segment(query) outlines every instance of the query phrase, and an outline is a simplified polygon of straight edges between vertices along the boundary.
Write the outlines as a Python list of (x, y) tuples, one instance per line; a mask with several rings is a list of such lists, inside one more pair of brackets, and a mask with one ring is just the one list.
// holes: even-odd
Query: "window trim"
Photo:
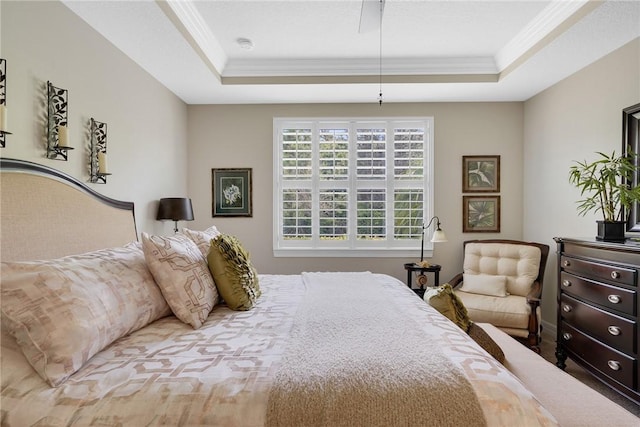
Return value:
[[(282, 185), (280, 141), (282, 128), (291, 127), (299, 127), (308, 124), (315, 136), (318, 123), (349, 126), (350, 131), (355, 124), (373, 123), (383, 123), (387, 130), (399, 127), (404, 122), (410, 123), (421, 122), (425, 124), (425, 153), (424, 176), (422, 181), (424, 208), (423, 216), (426, 221), (434, 215), (434, 137), (434, 116), (423, 116), (421, 117), (273, 117), (273, 124), (273, 253), (274, 257), (381, 257), (399, 258), (417, 257), (420, 251), (420, 239), (407, 239), (406, 244), (397, 242), (395, 247), (378, 247), (366, 248), (364, 242), (360, 240), (358, 248), (349, 247), (355, 242), (347, 244), (343, 247), (308, 247), (308, 241), (288, 242), (286, 246), (280, 246), (279, 239), (283, 218), (280, 214), (282, 190), (287, 187)], [(430, 240), (433, 230), (425, 230), (424, 243), (424, 255), (428, 258), (433, 256), (433, 244)], [(387, 208), (393, 210), (393, 191), (391, 195)], [(318, 147), (315, 143), (311, 150), (317, 155)], [(319, 189), (313, 186), (312, 193), (316, 195)], [(315, 154), (312, 159), (314, 163), (318, 162), (318, 158)], [(354, 160), (350, 155), (350, 162)], [(316, 243), (315, 239), (311, 240)]]

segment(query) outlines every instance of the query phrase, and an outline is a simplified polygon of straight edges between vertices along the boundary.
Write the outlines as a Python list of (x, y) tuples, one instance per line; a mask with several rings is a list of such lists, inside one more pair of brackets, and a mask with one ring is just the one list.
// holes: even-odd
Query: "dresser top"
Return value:
[(640, 238), (627, 238), (625, 242), (607, 242), (598, 240), (594, 238), (581, 238), (559, 237), (554, 237), (554, 241), (557, 243), (566, 243), (601, 249), (606, 249), (630, 252), (635, 252), (640, 253)]

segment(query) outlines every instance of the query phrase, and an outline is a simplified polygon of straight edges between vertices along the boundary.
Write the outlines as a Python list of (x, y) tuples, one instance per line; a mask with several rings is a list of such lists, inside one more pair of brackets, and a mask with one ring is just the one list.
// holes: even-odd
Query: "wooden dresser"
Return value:
[(558, 261), (557, 360), (557, 366), (564, 370), (566, 358), (570, 358), (612, 388), (640, 405), (640, 373), (639, 358), (640, 330), (638, 320), (640, 301), (638, 295), (640, 264), (640, 242), (612, 243), (586, 239), (554, 238), (557, 244)]

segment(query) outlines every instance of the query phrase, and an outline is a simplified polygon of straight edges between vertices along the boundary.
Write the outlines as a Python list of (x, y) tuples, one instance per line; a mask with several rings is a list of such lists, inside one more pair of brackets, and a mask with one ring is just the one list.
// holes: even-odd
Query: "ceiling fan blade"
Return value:
[(379, 30), (386, 0), (362, 0), (361, 13), (359, 27), (359, 32), (364, 33)]

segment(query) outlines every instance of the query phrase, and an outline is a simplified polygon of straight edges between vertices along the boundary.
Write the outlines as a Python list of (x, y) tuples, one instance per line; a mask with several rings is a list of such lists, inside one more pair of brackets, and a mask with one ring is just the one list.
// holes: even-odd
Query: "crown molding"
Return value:
[[(223, 78), (249, 77), (316, 76), (352, 76), (369, 75), (378, 76), (380, 72), (380, 59), (368, 58), (366, 59), (336, 59), (262, 60), (229, 60), (222, 74)], [(459, 57), (455, 58), (418, 58), (382, 59), (382, 71), (384, 75), (395, 75), (472, 74), (492, 74), (498, 72), (492, 57)]]
[(521, 59), (530, 57), (534, 48), (546, 39), (547, 43), (554, 39), (571, 26), (566, 25), (567, 21), (581, 11), (580, 18), (602, 4), (603, 2), (599, 0), (574, 0), (570, 1), (562, 0), (554, 0), (544, 9), (495, 55), (495, 62), (499, 71), (503, 72), (509, 67), (513, 65)]
[(289, 76), (285, 75), (281, 76), (227, 77), (222, 77), (220, 82), (224, 85), (287, 85), (292, 84), (305, 85), (336, 84), (378, 84), (382, 81), (385, 84), (412, 84), (435, 83), (494, 83), (499, 81), (499, 74), (448, 74), (392, 75), (384, 74), (382, 78), (378, 75), (346, 75), (328, 76), (324, 75), (306, 76)]
[(180, 31), (187, 41), (216, 76), (219, 78), (227, 63), (227, 56), (217, 38), (215, 37), (192, 1), (176, 0), (156, 0), (156, 3), (163, 11), (176, 27)]

